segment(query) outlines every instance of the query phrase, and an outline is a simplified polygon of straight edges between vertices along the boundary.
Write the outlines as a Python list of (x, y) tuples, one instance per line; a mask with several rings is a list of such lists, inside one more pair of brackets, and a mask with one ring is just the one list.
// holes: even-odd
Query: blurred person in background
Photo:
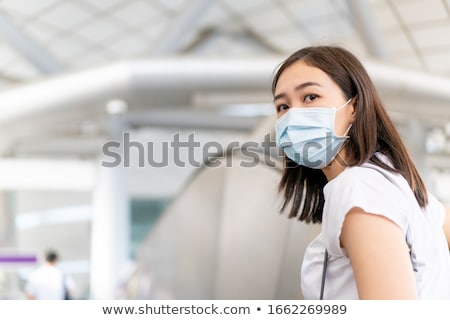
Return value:
[(46, 252), (44, 263), (34, 271), (33, 271), (29, 277), (25, 287), (25, 291), (27, 299), (32, 300), (68, 300), (73, 298), (75, 287), (73, 280), (69, 277), (58, 267), (57, 263), (59, 259), (57, 252), (50, 250)]
[(272, 91), (278, 119), (275, 126), (278, 145), (285, 155), (284, 170), (278, 189), (284, 196), (283, 211), (289, 207), (289, 218), (296, 217), (301, 221), (323, 224), (321, 232), (307, 247), (301, 270), (301, 286), (305, 299), (450, 299), (450, 213), (426, 188), (395, 127), (387, 113), (366, 70), (356, 57), (344, 48), (333, 46), (317, 46), (304, 48), (294, 53), (281, 64), (274, 77)]

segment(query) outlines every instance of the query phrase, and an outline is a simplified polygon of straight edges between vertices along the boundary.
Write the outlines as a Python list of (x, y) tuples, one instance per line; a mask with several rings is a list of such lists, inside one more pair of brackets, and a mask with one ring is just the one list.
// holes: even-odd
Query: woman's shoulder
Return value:
[(358, 180), (371, 179), (380, 179), (384, 177), (384, 176), (381, 172), (382, 169), (378, 167), (375, 165), (371, 165), (367, 163), (365, 163), (365, 164), (357, 166), (350, 166), (346, 167), (344, 171), (341, 173), (343, 173), (342, 177), (345, 179), (354, 179)]
[(344, 169), (344, 171), (326, 185), (327, 190), (337, 188), (342, 190), (357, 189), (364, 189), (377, 190), (379, 189), (384, 190), (394, 188), (393, 181), (397, 184), (401, 178), (398, 174), (389, 171), (375, 165), (367, 163), (357, 166), (349, 166)]
[(336, 255), (342, 251), (333, 243), (339, 243), (339, 239), (344, 220), (348, 212), (353, 208), (359, 208), (367, 213), (385, 217), (398, 225), (404, 233), (407, 229), (409, 208), (411, 207), (410, 200), (413, 196), (407, 189), (407, 182), (402, 180), (400, 175), (371, 164), (362, 164), (364, 165), (348, 167), (337, 177), (327, 189), (324, 188), (325, 198), (325, 204), (323, 224), (324, 229), (328, 236), (328, 240), (327, 244)]
[(334, 180), (330, 186), (325, 186), (324, 190), (325, 200), (328, 208), (337, 213), (334, 217), (343, 220), (348, 211), (355, 207), (360, 208), (367, 212), (384, 216), (396, 222), (399, 226), (404, 227), (407, 219), (408, 211), (411, 211), (415, 200), (414, 196), (406, 180), (399, 174), (390, 171), (369, 162), (359, 166), (348, 167)]

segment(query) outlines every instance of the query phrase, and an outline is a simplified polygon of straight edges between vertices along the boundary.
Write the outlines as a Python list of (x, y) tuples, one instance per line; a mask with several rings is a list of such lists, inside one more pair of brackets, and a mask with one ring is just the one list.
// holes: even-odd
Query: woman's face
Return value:
[[(279, 78), (275, 89), (274, 98), (274, 102), (278, 118), (285, 114), (289, 109), (294, 108), (324, 107), (329, 108), (336, 108), (345, 104), (347, 99), (342, 91), (336, 83), (324, 72), (318, 68), (306, 65), (302, 60), (296, 62), (283, 71)], [(345, 135), (350, 125), (354, 119), (354, 98), (347, 106), (341, 109), (336, 113), (335, 126), (335, 133), (339, 136)]]

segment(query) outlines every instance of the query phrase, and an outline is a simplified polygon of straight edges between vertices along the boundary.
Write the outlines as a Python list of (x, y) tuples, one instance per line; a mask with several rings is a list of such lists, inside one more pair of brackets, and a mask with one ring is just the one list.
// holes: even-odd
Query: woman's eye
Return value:
[(314, 94), (308, 94), (304, 96), (304, 102), (311, 102), (317, 98), (318, 96)]
[(289, 106), (285, 104), (280, 104), (282, 105), (277, 106), (277, 112), (281, 112), (285, 111), (289, 109)]

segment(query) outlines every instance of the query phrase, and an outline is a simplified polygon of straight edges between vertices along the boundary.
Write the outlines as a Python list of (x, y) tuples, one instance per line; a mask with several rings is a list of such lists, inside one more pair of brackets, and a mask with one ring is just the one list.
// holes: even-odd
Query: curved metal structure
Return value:
[[(23, 86), (1, 93), (0, 124), (4, 125), (12, 122), (26, 119), (36, 115), (78, 108), (92, 108), (99, 105), (104, 106), (110, 99), (124, 99), (132, 105), (147, 105), (151, 102), (158, 102), (157, 96), (164, 94), (165, 102), (196, 91), (259, 90), (269, 91), (272, 73), (283, 58), (235, 59), (164, 58), (148, 60), (123, 62), (80, 72), (53, 77), (36, 83)], [(383, 88), (398, 92), (405, 92), (433, 97), (444, 100), (450, 100), (450, 79), (403, 69), (372, 61), (366, 61), (365, 65), (376, 84)]]
[(277, 186), (281, 173), (277, 159), (274, 165), (268, 165), (262, 153), (254, 153), (255, 157), (250, 161), (248, 155), (238, 150), (221, 158), (207, 164), (199, 171), (184, 190), (173, 202), (150, 232), (138, 251), (136, 272), (128, 283), (128, 297), (134, 299), (293, 299), (302, 298), (300, 290), (300, 268), (305, 247), (319, 231), (319, 226), (309, 225), (288, 219), (279, 213), (280, 199), (277, 195)]

